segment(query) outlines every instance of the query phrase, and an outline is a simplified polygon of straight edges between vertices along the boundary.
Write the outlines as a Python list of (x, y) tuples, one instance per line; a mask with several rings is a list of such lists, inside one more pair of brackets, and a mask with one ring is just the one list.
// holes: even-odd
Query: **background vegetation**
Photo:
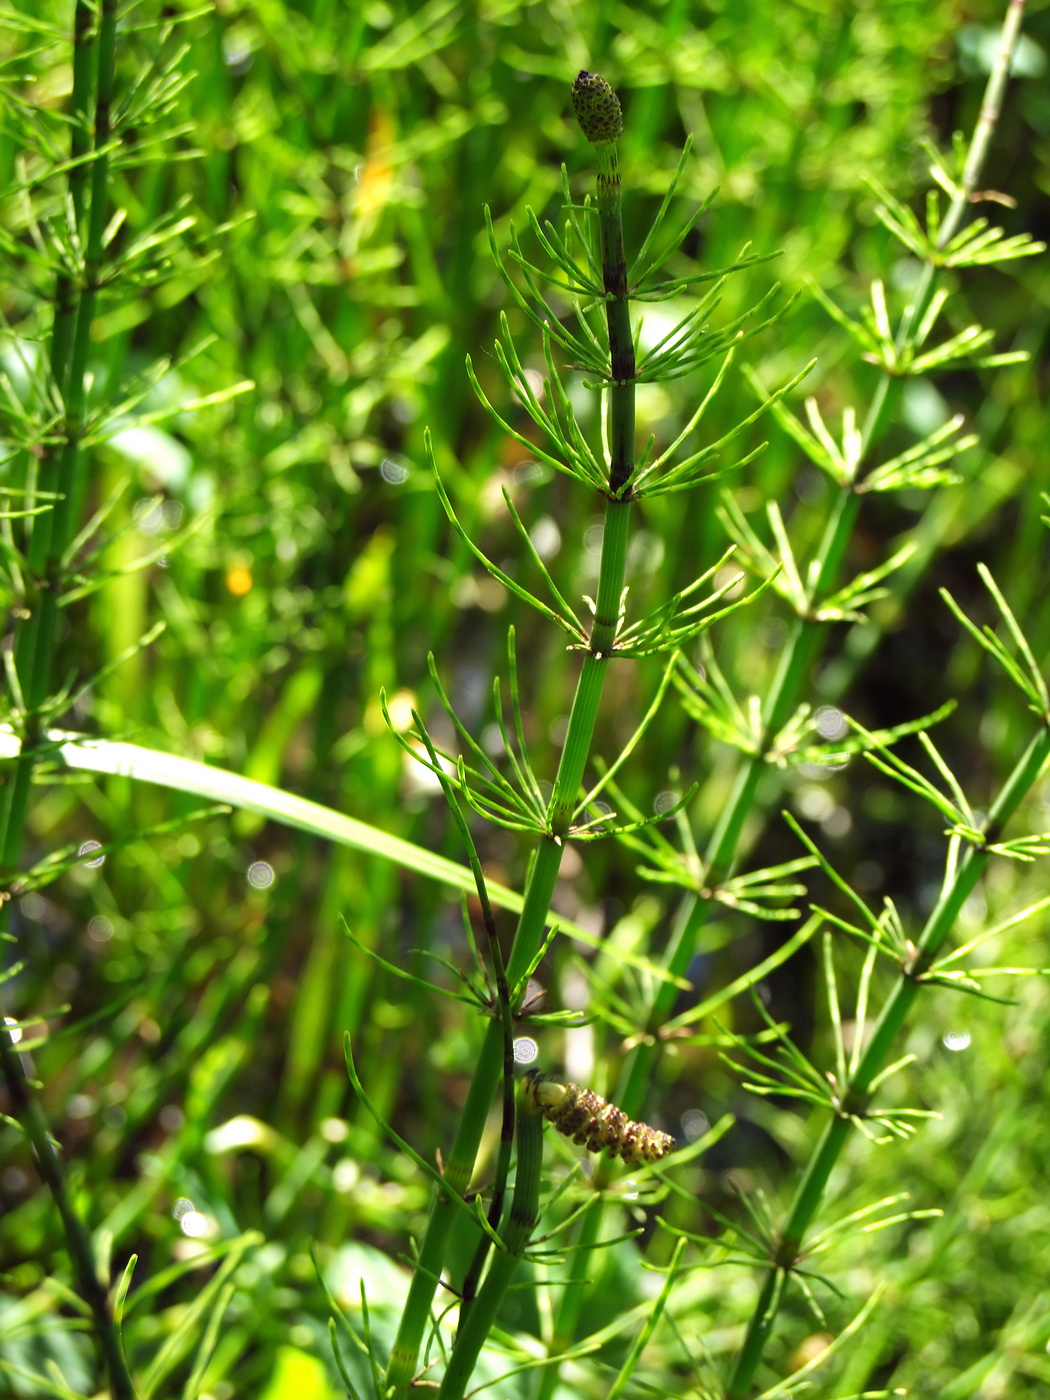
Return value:
[[(692, 132), (683, 200), (721, 190), (688, 251), (706, 267), (731, 263), (745, 243), (782, 256), (730, 284), (719, 315), (729, 319), (776, 280), (802, 293), (785, 320), (746, 351), (761, 383), (781, 383), (818, 356), (810, 381), (830, 422), (871, 395), (876, 376), (809, 290), (813, 283), (853, 312), (876, 277), (901, 297), (915, 270), (875, 215), (869, 177), (921, 211), (928, 182), (922, 145), (972, 131), (1003, 14), (984, 0), (856, 5), (513, 3), (223, 4), (132, 8), (118, 27), (117, 92), (153, 95), (125, 111), (109, 192), (135, 238), (167, 221), (155, 273), (128, 267), (98, 304), (90, 341), (90, 393), (116, 416), (86, 451), (89, 511), (130, 481), (104, 525), (106, 585), (65, 609), (58, 681), (91, 682), (59, 724), (199, 760), (299, 794), (460, 862), (463, 850), (436, 785), (403, 758), (379, 711), (384, 686), (395, 723), (435, 708), (425, 660), (432, 650), (461, 716), (487, 743), (490, 690), (514, 623), (531, 733), (540, 749), (563, 733), (575, 672), (559, 639), (482, 571), (450, 530), (422, 452), (426, 426), (463, 525), (512, 574), (521, 551), (499, 489), (505, 486), (571, 600), (594, 587), (598, 514), (483, 414), (463, 370), (469, 352), (486, 393), (508, 411), (492, 352), (501, 311), (528, 338), (491, 262), (482, 205), (491, 206), (497, 243), (560, 200), (560, 162), (580, 190), (592, 177), (567, 101), (578, 68), (602, 71), (623, 98), (626, 241), (636, 245)], [(372, 1103), (428, 1161), (446, 1142), (480, 1039), (480, 1018), (378, 967), (363, 950), (450, 984), (428, 953), (469, 967), (456, 897), (406, 867), (245, 812), (203, 814), (200, 796), (55, 765), (38, 774), (12, 902), (6, 1012), (26, 1022), (41, 1101), (70, 1171), (73, 1197), (115, 1273), (139, 1256), (125, 1319), (129, 1361), (144, 1393), (318, 1398), (340, 1393), (312, 1248), (330, 1292), (359, 1326), (363, 1276), (378, 1350), (388, 1346), (407, 1282), (402, 1262), (430, 1203), (428, 1183), (353, 1095), (342, 1057), (347, 1030)], [(828, 1395), (893, 1385), (940, 1397), (1041, 1395), (1050, 1376), (1045, 1173), (1050, 1126), (1041, 1083), (1050, 1035), (1050, 996), (1039, 977), (1015, 984), (1016, 1006), (940, 994), (911, 1024), (909, 1100), (941, 1114), (904, 1145), (855, 1144), (834, 1183), (838, 1214), (898, 1192), (945, 1213), (868, 1236), (835, 1256), (825, 1326), (792, 1298), (769, 1355), (778, 1375), (796, 1369), (884, 1283), (880, 1306), (820, 1380)], [(1026, 707), (937, 597), (944, 586), (979, 623), (997, 621), (974, 565), (988, 564), (1043, 663), (1050, 647), (1043, 492), (1050, 489), (1045, 416), (1050, 289), (1043, 257), (949, 274), (951, 331), (979, 322), (1030, 362), (908, 382), (888, 441), (898, 452), (960, 411), (981, 441), (957, 461), (961, 484), (867, 501), (842, 572), (867, 570), (908, 540), (918, 546), (866, 623), (831, 626), (803, 697), (883, 730), (960, 699), (936, 741), (974, 800), (989, 800), (1031, 732)], [(24, 4), (0, 13), (4, 89), (2, 363), (12, 399), (23, 403), (52, 320), (53, 267), (35, 256), (26, 182), (48, 217), (61, 217), (71, 71), (72, 6)], [(909, 928), (936, 902), (943, 821), (858, 760), (842, 769), (770, 769), (745, 836), (747, 869), (804, 853), (777, 812), (786, 805), (872, 904), (891, 894)], [(0, 1342), (7, 1394), (94, 1394), (102, 1382), (74, 1296), (64, 1237), (23, 1136), (1, 1127), (4, 1285)], [(661, 1124), (691, 1142), (730, 1111), (736, 1125), (680, 1179), (705, 1208), (664, 1212), (697, 1233), (762, 1190), (778, 1214), (817, 1131), (787, 1100), (751, 1097), (713, 1045), (687, 1044), (661, 1061), (654, 1096)], [(617, 953), (561, 938), (539, 974), (552, 1006), (614, 1005), (623, 954), (654, 955), (666, 942), (678, 894), (638, 877), (631, 852), (609, 841), (566, 855), (556, 909)], [(1047, 237), (1050, 176), (1049, 10), (1033, 5), (982, 182), (1017, 203), (981, 209), (1009, 232)], [(632, 540), (631, 590), (655, 601), (722, 555), (717, 486), (649, 504)], [(710, 832), (726, 800), (735, 757), (668, 703), (624, 784), (638, 806), (698, 778), (692, 825)], [(627, 1243), (597, 1255), (576, 1338), (600, 1333), (598, 1358), (563, 1373), (562, 1394), (604, 1395), (655, 1289)], [(750, 520), (778, 502), (800, 555), (816, 545), (827, 482), (769, 420), (747, 445), (770, 444), (731, 484)], [(689, 1271), (673, 1315), (687, 1355), (732, 1356), (755, 1299), (753, 1270)], [(719, 665), (743, 693), (767, 690), (790, 624), (772, 591), (714, 635)], [(760, 962), (795, 926), (722, 909), (688, 975), (701, 995)], [(815, 1056), (831, 1042), (816, 953), (802, 952), (762, 985), (762, 1001)], [(538, 1031), (542, 1064), (612, 1090), (625, 1037), (609, 1013), (587, 1032)], [(1041, 867), (1002, 862), (963, 911), (964, 937), (1042, 898)], [(661, 671), (644, 662), (607, 694), (595, 748), (611, 755), (638, 723)], [(642, 391), (639, 420), (665, 441), (696, 404), (695, 379)], [(656, 1342), (638, 1384), (678, 1395), (697, 1383), (672, 1335)], [(476, 831), (489, 878), (520, 891), (528, 848), (504, 832)], [(551, 1299), (543, 1288), (513, 1298), (502, 1323), (523, 1338), (549, 1337)], [(1005, 935), (997, 963), (1046, 964), (1043, 914)], [(740, 376), (716, 408), (726, 426), (754, 408), (755, 393)], [(23, 873), (69, 847), (87, 857), (33, 889)], [(648, 1221), (645, 1256), (665, 1267), (674, 1242)], [(719, 1014), (738, 1031), (761, 1025), (747, 998)], [(1037, 789), (1025, 830), (1046, 829), (1050, 792)], [(9, 428), (8, 480), (20, 486), (26, 456)], [(810, 897), (834, 898), (817, 871)], [(529, 1376), (492, 1393), (526, 1394)]]

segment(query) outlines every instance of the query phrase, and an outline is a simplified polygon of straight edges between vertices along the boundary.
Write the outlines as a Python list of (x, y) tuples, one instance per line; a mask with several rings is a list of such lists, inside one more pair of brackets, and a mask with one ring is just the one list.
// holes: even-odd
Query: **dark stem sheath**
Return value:
[(621, 184), (615, 145), (598, 147), (599, 169), (597, 191), (602, 267), (609, 341), (611, 386), (609, 407), (610, 459), (609, 490), (614, 497), (623, 500), (634, 472), (635, 412), (635, 353), (630, 317), (621, 211)]

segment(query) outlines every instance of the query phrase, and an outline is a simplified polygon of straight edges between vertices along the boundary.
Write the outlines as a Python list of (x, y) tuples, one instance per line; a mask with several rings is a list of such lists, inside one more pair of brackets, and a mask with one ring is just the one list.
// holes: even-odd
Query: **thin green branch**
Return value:
[(89, 1308), (94, 1340), (109, 1378), (114, 1400), (136, 1400), (137, 1394), (124, 1353), (120, 1329), (106, 1285), (100, 1274), (89, 1231), (72, 1203), (64, 1166), (35, 1091), (24, 1073), (20, 1055), (12, 1042), (12, 1031), (0, 1027), (0, 1069), (18, 1116), (18, 1121), (33, 1147), (41, 1177), (47, 1186), (61, 1221), (79, 1295)]
[[(793, 1269), (801, 1253), (804, 1240), (822, 1200), (829, 1179), (855, 1125), (867, 1109), (872, 1094), (885, 1075), (890, 1050), (898, 1038), (922, 984), (922, 975), (930, 968), (955, 925), (960, 912), (988, 864), (990, 853), (983, 849), (970, 849), (963, 857), (922, 931), (912, 962), (903, 970), (842, 1093), (840, 1112), (830, 1120), (816, 1150), (809, 1161), (780, 1238), (776, 1259), (765, 1282), (725, 1394), (727, 1400), (745, 1400), (776, 1317), (779, 1284), (785, 1271)], [(998, 834), (1039, 779), (1050, 757), (1050, 731), (1044, 729), (1032, 740), (1003, 787), (989, 814), (989, 829)]]

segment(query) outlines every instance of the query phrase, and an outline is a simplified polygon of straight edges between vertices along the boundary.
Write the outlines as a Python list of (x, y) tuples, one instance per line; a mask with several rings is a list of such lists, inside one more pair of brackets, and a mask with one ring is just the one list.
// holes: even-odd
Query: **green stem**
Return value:
[(10, 1032), (0, 1027), (0, 1068), (23, 1129), (34, 1149), (41, 1177), (49, 1189), (62, 1223), (79, 1293), (91, 1309), (94, 1337), (103, 1364), (108, 1374), (113, 1400), (136, 1400), (136, 1393), (123, 1350), (119, 1326), (114, 1318), (106, 1288), (98, 1273), (88, 1231), (70, 1201), (64, 1168), (37, 1097), (23, 1071), (20, 1055), (13, 1045)]
[[(0, 823), (0, 863), (9, 876), (20, 862), (43, 711), (49, 696), (57, 633), (61, 560), (75, 529), (72, 499), (79, 463), (85, 413), (87, 360), (102, 256), (107, 207), (108, 157), (103, 153), (110, 140), (110, 112), (115, 80), (117, 0), (103, 0), (97, 38), (92, 37), (93, 7), (79, 0), (74, 13), (71, 167), (67, 179), (72, 206), (78, 223), (82, 220), (86, 190), (90, 182), (90, 199), (80, 293), (63, 272), (57, 276), (49, 361), (54, 381), (65, 401), (62, 441), (56, 451), (45, 447), (37, 478), (26, 481), (29, 501), (38, 490), (58, 494), (51, 510), (32, 520), (27, 533), (28, 619), (22, 623), (15, 644), (15, 667), (22, 694), (25, 741), (5, 790)], [(89, 1232), (72, 1204), (60, 1155), (49, 1132), (44, 1112), (8, 1034), (0, 1032), (0, 1068), (62, 1223), (79, 1291), (91, 1310), (94, 1336), (114, 1400), (134, 1400), (135, 1390), (122, 1349), (120, 1331), (94, 1261)], [(84, 159), (89, 146), (86, 119), (91, 83), (91, 59), (96, 56), (93, 147), (95, 152), (89, 183)]]
[[(742, 1400), (751, 1384), (776, 1314), (785, 1271), (795, 1263), (805, 1234), (816, 1213), (832, 1171), (850, 1135), (851, 1121), (841, 1115), (829, 1123), (800, 1184), (784, 1231), (776, 1262), (767, 1276), (726, 1393), (726, 1400)], [(987, 850), (971, 850), (929, 919), (919, 942), (919, 957), (907, 976), (903, 976), (885, 1005), (870, 1042), (849, 1085), (844, 1105), (847, 1112), (860, 1113), (866, 1108), (872, 1082), (884, 1064), (916, 996), (921, 973), (927, 969), (952, 928), (962, 905), (988, 863)], [(1011, 0), (960, 182), (940, 229), (937, 245), (942, 248), (955, 236), (969, 207), (995, 129), (1024, 10), (1024, 0)], [(1045, 732), (1037, 736), (1014, 770), (992, 811), (986, 846), (996, 838), (990, 833), (1003, 826), (1037, 778), (1050, 754), (1050, 739)], [(889, 418), (900, 384), (888, 375), (881, 376), (862, 431), (865, 451), (877, 440)], [(939, 267), (927, 259), (897, 335), (898, 349), (909, 340), (930, 302)]]
[[(385, 1379), (395, 1395), (406, 1396), (413, 1381), (436, 1287), (445, 1263), (450, 1235), (458, 1213), (455, 1202), (444, 1193), (438, 1192), (434, 1200)], [(499, 1086), (502, 1069), (502, 1025), (492, 1020), (486, 1029), (471, 1086), (445, 1170), (446, 1179), (461, 1196), (469, 1185), (488, 1113)], [(530, 873), (524, 903), (507, 968), (507, 980), (511, 989), (524, 976), (540, 945), (562, 857), (562, 843), (546, 838), (540, 845)]]
[[(630, 515), (627, 492), (634, 466), (634, 384), (613, 382), (609, 416), (609, 494), (606, 505), (594, 624), (578, 681), (547, 814), (548, 834), (542, 838), (529, 876), (524, 903), (507, 964), (507, 980), (512, 990), (529, 971), (541, 944), (564, 848), (578, 800), (617, 629), (625, 575)], [(455, 1203), (443, 1193), (436, 1193), (386, 1375), (387, 1392), (396, 1400), (405, 1400), (414, 1379), (437, 1283), (443, 1269), (456, 1213)], [(614, 147), (599, 147), (599, 210), (606, 288), (624, 288), (622, 297), (615, 290), (606, 304), (613, 378), (629, 364), (633, 376), (633, 340), (626, 297), (619, 180)], [(445, 1176), (461, 1195), (469, 1184), (489, 1109), (498, 1088), (502, 1066), (500, 1026), (494, 1022), (488, 1026)], [(505, 1267), (494, 1257), (485, 1283), (469, 1310), (465, 1326), (478, 1329), (482, 1295), (494, 1270)]]
[[(111, 136), (111, 113), (115, 83), (115, 57), (118, 0), (103, 0), (99, 36), (98, 71), (95, 106), (94, 139), (95, 159), (92, 167), (90, 205), (84, 256), (83, 283), (72, 349), (62, 450), (55, 489), (60, 498), (44, 520), (54, 522), (47, 558), (49, 587), (57, 593), (59, 564), (75, 532), (76, 482), (81, 463), (81, 442), (84, 432), (87, 401), (87, 374), (92, 328), (100, 284), (104, 250), (103, 241), (108, 218), (108, 184), (109, 156), (106, 151)], [(42, 682), (48, 683), (46, 670)]]
[[(1000, 112), (1013, 54), (1018, 41), (1025, 0), (1011, 0), (1000, 38), (996, 56), (982, 100), (980, 113), (971, 139), (959, 188), (951, 201), (938, 233), (937, 246), (942, 249), (958, 230), (966, 213), (972, 209), (971, 197), (975, 191)], [(881, 642), (884, 624), (875, 617), (867, 617), (863, 624), (856, 624), (846, 640), (843, 663), (836, 668), (835, 694), (844, 691)], [(885, 373), (879, 379), (862, 431), (864, 454), (877, 441), (889, 420), (902, 388), (901, 380)], [(941, 267), (929, 259), (923, 265), (911, 303), (906, 309), (895, 342), (900, 351), (915, 329), (932, 296)], [(927, 508), (922, 524), (914, 533), (921, 543), (921, 555), (912, 559), (906, 571), (907, 587), (913, 588), (936, 548), (927, 526), (937, 502)], [(902, 595), (898, 590), (895, 600), (899, 607)]]
[[(523, 907), (507, 965), (507, 981), (512, 989), (526, 974), (540, 946), (564, 850), (562, 832), (567, 831), (579, 793), (609, 660), (591, 651), (584, 658), (548, 813), (552, 834), (541, 841), (530, 874)], [(444, 1264), (456, 1212), (455, 1202), (440, 1192), (435, 1197), (387, 1373), (387, 1383), (398, 1397), (406, 1395), (416, 1370), (436, 1285)], [(498, 1089), (502, 1067), (502, 1030), (495, 1021), (486, 1030), (475, 1073), (445, 1174), (460, 1195), (469, 1184), (490, 1105)], [(603, 541), (598, 599), (621, 595), (625, 559), (626, 508), (610, 501), (608, 513), (616, 522)]]
[[(469, 827), (449, 781), (440, 771), (436, 753), (428, 745), (430, 757), (439, 772), (439, 779), (448, 805), (462, 837), (474, 877), (480, 903), (495, 987), (495, 1006), (502, 1032), (503, 1064), (503, 1113), (500, 1142), (488, 1219), (494, 1232), (502, 1219), (507, 1179), (509, 1175), (515, 1118), (513, 1070), (513, 1011), (505, 967), (483, 869)], [(491, 1246), (489, 1236), (482, 1234), (464, 1279), (460, 1317), (462, 1325), (473, 1299)]]
[[(975, 190), (1000, 113), (1012, 59), (1020, 34), (1025, 0), (1011, 0), (1000, 36), (995, 60), (986, 86), (978, 119), (973, 132), (959, 185), (941, 224), (937, 240), (938, 249), (944, 249), (958, 231), (966, 215), (972, 208), (971, 197)], [(912, 300), (904, 316), (897, 338), (898, 349), (907, 342), (928, 306), (941, 265), (927, 258), (923, 266)]]
[[(554, 1315), (554, 1324), (548, 1350), (548, 1356), (556, 1357), (569, 1348), (579, 1335), (579, 1322), (587, 1296), (587, 1285), (593, 1274), (594, 1250), (600, 1239), (604, 1216), (604, 1201), (600, 1198), (586, 1213), (570, 1260), (568, 1275), (564, 1281)], [(560, 1366), (553, 1363), (543, 1367), (535, 1391), (536, 1400), (550, 1400), (560, 1384)], [(605, 1163), (603, 1158), (597, 1165), (597, 1172), (604, 1175)], [(596, 1182), (595, 1190), (601, 1189)]]
[[(70, 102), (70, 169), (67, 183), (75, 220), (79, 228), (83, 222), (88, 174), (87, 156), (90, 148), (88, 110), (93, 78), (94, 37), (92, 32), (93, 8), (86, 0), (77, 0), (74, 15), (73, 61), (73, 84)], [(76, 320), (77, 302), (75, 284), (63, 271), (56, 278), (54, 298), (55, 308), (50, 350), (50, 369), (55, 384), (64, 395), (66, 374)]]
[[(386, 1374), (387, 1394), (407, 1396), (415, 1376), (422, 1342), (430, 1317), (431, 1304), (444, 1266), (448, 1243), (456, 1214), (456, 1203), (443, 1192), (436, 1192)], [(452, 1149), (445, 1167), (445, 1177), (461, 1196), (467, 1190), (490, 1106), (497, 1090), (502, 1066), (502, 1027), (492, 1020), (487, 1027), (474, 1075)]]
[(925, 925), (914, 964), (901, 975), (884, 1006), (867, 1047), (845, 1089), (841, 1114), (830, 1120), (800, 1182), (774, 1260), (767, 1275), (725, 1395), (727, 1400), (743, 1400), (750, 1388), (775, 1318), (780, 1291), (777, 1282), (798, 1263), (806, 1234), (818, 1210), (831, 1175), (852, 1132), (851, 1116), (862, 1117), (869, 1107), (872, 1084), (886, 1064), (922, 985), (922, 978), (953, 929), (962, 908), (986, 868), (991, 854), (987, 847), (999, 840), (1001, 831), (1040, 776), (1050, 756), (1050, 731), (1044, 729), (1033, 739), (1004, 786), (991, 811), (984, 847), (970, 849)]
[(542, 1117), (519, 1089), (516, 1120), (518, 1152), (517, 1170), (511, 1208), (502, 1239), (503, 1247), (495, 1253), (481, 1289), (459, 1330), (437, 1400), (460, 1400), (472, 1374), (479, 1354), (494, 1324), (499, 1309), (534, 1230), (539, 1215), (539, 1192), (542, 1164)]
[[(61, 389), (64, 381), (65, 411), (61, 444), (53, 450), (45, 447), (38, 478), (39, 489), (58, 496), (50, 510), (32, 520), (27, 555), (29, 591), (25, 600), (30, 616), (21, 624), (15, 643), (15, 665), (25, 704), (26, 741), (6, 789), (0, 824), (0, 852), (5, 872), (16, 868), (20, 854), (39, 733), (41, 711), (49, 695), (58, 621), (61, 560), (74, 532), (73, 502), (85, 416), (87, 364), (101, 262), (107, 211), (108, 157), (103, 152), (110, 139), (110, 114), (115, 78), (117, 0), (104, 0), (98, 34), (94, 138), (95, 157), (90, 180), (90, 202), (80, 294), (74, 315), (61, 276), (56, 285), (57, 307), (49, 359)], [(74, 64), (77, 100), (84, 100), (88, 68), (85, 17), (77, 6)], [(82, 167), (75, 167), (68, 180), (74, 208), (84, 201)], [(74, 124), (71, 154), (81, 153), (82, 139)]]
[[(99, 287), (103, 253), (103, 239), (107, 222), (110, 122), (115, 80), (117, 0), (103, 0), (98, 39), (98, 55), (93, 142), (95, 154), (90, 178), (90, 203), (81, 274), (82, 280), (70, 354), (61, 447), (56, 455), (47, 457), (39, 479), (42, 488), (60, 495), (52, 510), (36, 519), (29, 550), (29, 566), (45, 595), (58, 589), (57, 567), (73, 535), (73, 490), (79, 465), (87, 398), (87, 374), (91, 332)], [(39, 648), (32, 673), (35, 686), (46, 690), (52, 657)]]
[[(715, 888), (731, 874), (744, 826), (753, 807), (756, 789), (767, 766), (766, 752), (793, 712), (826, 629), (806, 618), (795, 618), (764, 706), (762, 733), (756, 751), (741, 766), (704, 856), (704, 889)], [(616, 1101), (632, 1118), (640, 1115), (660, 1046), (659, 1033), (679, 994), (675, 983), (661, 980), (657, 985), (646, 1024), (647, 1038), (636, 1046), (627, 1060)], [(835, 496), (817, 555), (816, 577), (810, 596), (815, 601), (828, 590), (836, 576), (854, 527), (859, 501), (854, 493), (842, 490)], [(679, 978), (685, 976), (695, 955), (712, 902), (709, 896), (699, 892), (682, 903), (663, 963), (665, 971)]]
[(625, 572), (630, 506), (610, 499), (606, 505), (601, 566), (590, 649), (584, 659), (572, 707), (565, 741), (548, 810), (550, 831), (559, 839), (568, 833), (577, 804), (616, 631)]

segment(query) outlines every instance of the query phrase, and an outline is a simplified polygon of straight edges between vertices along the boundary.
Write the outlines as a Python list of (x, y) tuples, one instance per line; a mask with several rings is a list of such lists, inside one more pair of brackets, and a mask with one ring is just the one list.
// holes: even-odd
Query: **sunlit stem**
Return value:
[[(92, 63), (95, 47), (92, 34), (94, 7), (86, 0), (77, 0), (74, 13), (73, 83), (70, 101), (70, 167), (67, 183), (73, 214), (79, 228), (83, 221), (88, 174), (86, 159), (90, 144), (88, 109), (93, 78)], [(55, 307), (49, 356), (53, 382), (65, 394), (66, 375), (76, 322), (77, 297), (74, 282), (66, 272), (60, 272), (56, 278), (54, 297)]]
[[(61, 559), (75, 530), (74, 503), (86, 406), (86, 375), (107, 213), (108, 155), (97, 154), (93, 163), (83, 277), (75, 318), (69, 304), (71, 292), (60, 276), (57, 283), (58, 302), (49, 357), (59, 387), (65, 386), (65, 411), (61, 443), (45, 448), (38, 479), (39, 490), (57, 495), (53, 509), (33, 519), (28, 549), (30, 592), (26, 602), (30, 615), (21, 625), (15, 641), (15, 663), (26, 707), (27, 740), (4, 795), (0, 857), (4, 870), (12, 870), (18, 863), (39, 734), (40, 711), (49, 694), (58, 622)], [(95, 152), (102, 152), (110, 139), (110, 109), (114, 90), (117, 0), (104, 0), (96, 45), (97, 67), (94, 132)], [(82, 176), (70, 174), (70, 191), (74, 209), (83, 202)], [(75, 73), (80, 75), (82, 101), (86, 56), (75, 53)], [(85, 19), (78, 8), (75, 19), (81, 51), (85, 46), (82, 24)], [(74, 125), (73, 151), (82, 143)]]
[[(579, 1335), (579, 1323), (584, 1306), (588, 1300), (586, 1286), (594, 1275), (594, 1249), (600, 1241), (604, 1218), (603, 1203), (600, 1199), (585, 1215), (575, 1248), (569, 1259), (568, 1269), (554, 1313), (554, 1328), (548, 1349), (550, 1355), (556, 1356), (569, 1349)], [(560, 1370), (555, 1364), (541, 1369), (535, 1391), (535, 1400), (550, 1400), (561, 1384)], [(604, 1162), (600, 1161), (596, 1170), (604, 1177)]]
[[(726, 1400), (742, 1400), (749, 1391), (777, 1313), (784, 1270), (793, 1265), (853, 1126), (848, 1117), (838, 1116), (831, 1120), (808, 1164), (786, 1224), (776, 1263), (767, 1275), (726, 1393)], [(987, 863), (987, 850), (971, 850), (929, 919), (919, 942), (919, 960), (908, 976), (902, 976), (885, 1005), (871, 1039), (846, 1091), (845, 1110), (859, 1115), (867, 1107), (870, 1085), (886, 1062), (919, 989), (918, 975), (930, 965)], [(937, 244), (943, 248), (958, 230), (970, 204), (998, 117), (1012, 57), (1019, 36), (1024, 0), (1011, 0), (959, 187), (942, 222)], [(1034, 739), (998, 798), (989, 824), (996, 831), (1001, 828), (1040, 774), (1050, 752), (1050, 737), (1044, 732)], [(901, 383), (884, 373), (876, 388), (863, 429), (864, 452), (877, 441), (890, 418)], [(924, 264), (896, 338), (899, 349), (908, 342), (930, 302), (939, 268), (931, 259)], [(872, 652), (881, 633), (869, 623), (851, 652), (851, 672)]]
[[(952, 200), (940, 227), (937, 244), (943, 248), (958, 230), (966, 213), (973, 207), (971, 202), (999, 115), (1013, 54), (1019, 39), (1024, 0), (1011, 0), (1001, 33), (995, 60), (984, 94), (979, 117), (970, 144), (959, 189)], [(855, 626), (848, 636), (844, 652), (844, 663), (836, 668), (837, 691), (843, 691), (877, 648), (883, 636), (883, 628), (872, 618)], [(901, 379), (884, 373), (878, 381), (863, 429), (864, 452), (876, 442), (889, 422), (902, 389)], [(922, 266), (912, 299), (904, 315), (896, 340), (898, 349), (902, 348), (928, 306), (936, 285), (939, 268), (928, 260)], [(923, 552), (929, 557), (935, 548), (936, 534), (927, 529), (924, 521)], [(904, 578), (913, 580), (919, 576), (919, 567), (913, 567)], [(927, 512), (926, 523), (932, 518), (933, 506)], [(898, 591), (898, 605), (904, 600)]]
[[(387, 1372), (387, 1384), (397, 1396), (407, 1395), (416, 1373), (422, 1341), (430, 1320), (430, 1310), (437, 1283), (445, 1264), (450, 1235), (457, 1216), (457, 1205), (444, 1192), (436, 1193)], [(499, 1020), (488, 1023), (478, 1056), (477, 1064), (452, 1149), (445, 1163), (444, 1177), (461, 1196), (468, 1189), (491, 1104), (498, 1090), (503, 1068), (503, 1031)], [(563, 853), (562, 843), (549, 838), (542, 840), (531, 869), (524, 904), (507, 969), (507, 981), (511, 987), (524, 976), (540, 946)]]
[(583, 661), (548, 813), (550, 829), (558, 837), (568, 832), (578, 801), (617, 624), (625, 570), (630, 506), (609, 500), (606, 511), (600, 578), (590, 648)]

